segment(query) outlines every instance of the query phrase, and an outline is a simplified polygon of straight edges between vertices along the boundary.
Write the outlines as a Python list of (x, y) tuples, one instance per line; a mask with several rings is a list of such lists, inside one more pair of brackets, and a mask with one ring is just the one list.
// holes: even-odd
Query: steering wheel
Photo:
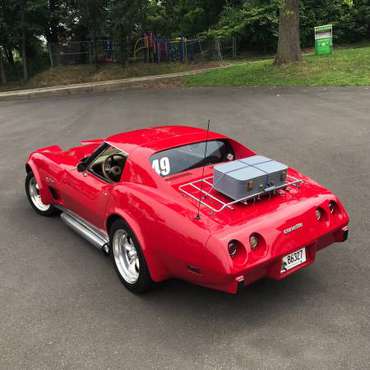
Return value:
[(102, 171), (104, 176), (109, 179), (113, 181), (119, 181), (122, 171), (123, 166), (118, 162), (123, 161), (127, 158), (124, 155), (120, 154), (112, 154), (105, 159), (102, 165)]

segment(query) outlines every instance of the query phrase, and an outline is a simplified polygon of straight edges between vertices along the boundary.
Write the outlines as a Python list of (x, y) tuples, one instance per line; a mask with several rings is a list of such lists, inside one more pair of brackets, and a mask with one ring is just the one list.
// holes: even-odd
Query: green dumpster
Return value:
[(333, 27), (330, 23), (330, 25), (326, 25), (315, 27), (315, 47), (316, 55), (327, 55), (332, 54), (333, 50)]

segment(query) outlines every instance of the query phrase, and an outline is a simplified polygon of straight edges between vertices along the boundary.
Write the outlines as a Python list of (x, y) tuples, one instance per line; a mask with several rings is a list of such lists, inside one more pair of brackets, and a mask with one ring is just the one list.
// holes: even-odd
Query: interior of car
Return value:
[(123, 152), (116, 148), (111, 146), (107, 146), (91, 163), (89, 167), (89, 171), (101, 178), (109, 182), (119, 182), (122, 174), (127, 157)]

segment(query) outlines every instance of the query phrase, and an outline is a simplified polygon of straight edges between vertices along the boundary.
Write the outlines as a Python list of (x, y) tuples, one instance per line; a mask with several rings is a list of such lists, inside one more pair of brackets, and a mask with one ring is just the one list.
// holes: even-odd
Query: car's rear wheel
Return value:
[(117, 220), (113, 224), (110, 230), (111, 258), (112, 258), (115, 269), (121, 281), (125, 286), (126, 288), (135, 293), (141, 293), (147, 290), (152, 286), (152, 282), (146, 262), (139, 243), (136, 237), (126, 223), (121, 220)]
[(58, 210), (50, 204), (46, 204), (42, 201), (39, 189), (39, 186), (33, 173), (28, 171), (25, 182), (25, 189), (27, 197), (33, 209), (39, 214), (43, 216), (51, 217), (58, 213)]

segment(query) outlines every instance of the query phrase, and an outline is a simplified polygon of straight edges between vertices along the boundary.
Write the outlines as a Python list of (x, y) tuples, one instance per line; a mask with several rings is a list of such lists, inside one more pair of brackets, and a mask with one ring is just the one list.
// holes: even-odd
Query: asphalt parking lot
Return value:
[[(165, 369), (241, 369), (364, 369), (370, 366), (370, 89), (234, 89), (175, 89), (155, 90), (135, 89), (106, 94), (50, 98), (0, 103), (0, 369), (82, 369), (86, 368)], [(244, 290), (239, 296), (231, 296), (178, 281), (169, 281), (145, 296), (134, 296), (122, 287), (108, 259), (69, 229), (58, 219), (46, 219), (36, 215), (29, 206), (24, 194), (24, 163), (29, 152), (39, 147), (58, 144), (65, 148), (78, 144), (79, 140), (100, 137), (121, 131), (159, 124), (178, 123), (205, 127), (208, 119), (212, 119), (212, 129), (232, 136), (263, 154), (298, 168), (335, 192), (347, 207), (351, 217), (350, 239), (347, 243), (333, 245), (319, 254), (314, 265), (281, 282), (261, 281)]]

